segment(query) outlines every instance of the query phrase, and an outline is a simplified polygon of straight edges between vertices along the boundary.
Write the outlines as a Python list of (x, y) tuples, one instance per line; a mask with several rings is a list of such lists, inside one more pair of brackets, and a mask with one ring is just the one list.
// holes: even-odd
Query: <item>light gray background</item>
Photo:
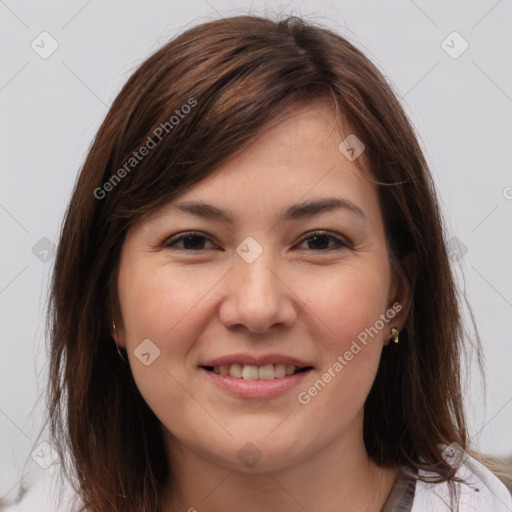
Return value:
[[(94, 135), (116, 94), (138, 64), (175, 34), (203, 21), (236, 14), (294, 13), (331, 26), (363, 50), (391, 81), (417, 131), (437, 184), (449, 233), (460, 241), (453, 253), (481, 334), (487, 364), (488, 394), (484, 397), (476, 366), (472, 370), (467, 395), (474, 446), (489, 454), (512, 455), (512, 350), (510, 329), (512, 314), (512, 172), (511, 165), (512, 115), (512, 4), (511, 0), (459, 1), (394, 0), (386, 1), (249, 2), (244, 0), (136, 1), (82, 1), (38, 2), (0, 0), (0, 37), (2, 50), (0, 84), (2, 155), (1, 163), (0, 216), (1, 239), (0, 302), (2, 331), (0, 369), (0, 498), (14, 499), (22, 480), (31, 485), (46, 473), (34, 462), (22, 467), (36, 444), (39, 429), (47, 372), (44, 333), (44, 311), (51, 260), (46, 263), (31, 250), (45, 236), (56, 245), (60, 224), (78, 171)], [(470, 44), (462, 55), (452, 59), (441, 44), (455, 30)], [(42, 47), (40, 33), (47, 30), (60, 46), (45, 60), (30, 47), (33, 40)], [(461, 41), (451, 36), (446, 43), (455, 51), (461, 48)]]

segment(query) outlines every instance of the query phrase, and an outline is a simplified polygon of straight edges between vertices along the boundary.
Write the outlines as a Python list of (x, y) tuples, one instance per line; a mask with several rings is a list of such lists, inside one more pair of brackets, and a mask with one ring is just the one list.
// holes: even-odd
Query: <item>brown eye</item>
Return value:
[[(339, 238), (325, 232), (314, 232), (303, 239), (302, 243), (307, 241), (310, 246), (305, 250), (322, 251), (331, 250), (335, 250), (341, 248), (347, 248), (350, 246)], [(329, 247), (330, 241), (334, 241), (334, 246)]]
[[(173, 238), (164, 244), (164, 247), (173, 249), (191, 251), (199, 251), (205, 249), (204, 245), (205, 241), (210, 240), (206, 236), (200, 233), (190, 232)], [(183, 246), (178, 246), (179, 242), (183, 244)]]

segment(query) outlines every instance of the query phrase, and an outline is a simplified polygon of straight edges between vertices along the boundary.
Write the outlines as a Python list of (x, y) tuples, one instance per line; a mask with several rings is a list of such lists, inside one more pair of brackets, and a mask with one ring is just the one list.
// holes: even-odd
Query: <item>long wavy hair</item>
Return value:
[[(400, 345), (391, 344), (383, 351), (378, 372), (364, 407), (364, 439), (368, 455), (379, 465), (401, 465), (436, 473), (435, 481), (453, 481), (454, 469), (443, 459), (441, 445), (455, 442), (466, 450), (468, 441), (461, 387), (461, 357), (466, 330), (462, 321), (460, 299), (447, 251), (447, 236), (433, 180), (414, 131), (390, 83), (361, 51), (336, 32), (298, 17), (275, 19), (246, 15), (205, 22), (178, 35), (141, 64), (116, 97), (91, 146), (77, 180), (64, 219), (54, 266), (48, 314), (49, 361), (48, 414), (52, 443), (60, 454), (63, 469), (88, 512), (153, 512), (159, 509), (159, 491), (172, 475), (172, 461), (167, 461), (161, 425), (140, 394), (127, 364), (121, 361), (111, 336), (112, 318), (122, 325), (117, 294), (117, 273), (121, 246), (129, 229), (185, 190), (210, 175), (229, 158), (241, 151), (284, 112), (322, 100), (330, 101), (340, 120), (365, 144), (365, 152), (356, 161), (366, 179), (376, 183), (389, 246), (392, 275), (413, 294), (409, 315), (400, 335)], [(415, 271), (405, 262), (415, 260)], [(142, 146), (150, 149), (141, 157)]]

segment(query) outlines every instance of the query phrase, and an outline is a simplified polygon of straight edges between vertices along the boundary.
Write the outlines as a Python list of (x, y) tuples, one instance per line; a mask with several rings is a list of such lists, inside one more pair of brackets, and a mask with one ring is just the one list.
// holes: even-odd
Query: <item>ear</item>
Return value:
[[(401, 262), (394, 260), (392, 264), (392, 281), (388, 298), (388, 307), (397, 313), (388, 324), (388, 332), (393, 326), (400, 331), (403, 327), (409, 315), (413, 301), (417, 271), (417, 258), (415, 253), (411, 252), (404, 256)], [(384, 336), (384, 345), (389, 344), (392, 335), (389, 331), (389, 336)]]
[[(111, 336), (117, 345), (121, 348), (125, 348), (124, 335), (124, 330), (122, 324), (122, 322), (111, 319), (110, 330)], [(113, 327), (115, 322), (115, 328)]]
[[(111, 337), (120, 348), (125, 348), (125, 336), (122, 319), (119, 302), (117, 294), (117, 264), (111, 275), (109, 282), (109, 297), (110, 301), (107, 310), (107, 317), (110, 323), (109, 325)], [(113, 327), (115, 322), (115, 328)]]
[(116, 344), (118, 343), (117, 330), (117, 325), (115, 330), (114, 328), (114, 323), (113, 321), (110, 327), (110, 330), (112, 339), (116, 342)]

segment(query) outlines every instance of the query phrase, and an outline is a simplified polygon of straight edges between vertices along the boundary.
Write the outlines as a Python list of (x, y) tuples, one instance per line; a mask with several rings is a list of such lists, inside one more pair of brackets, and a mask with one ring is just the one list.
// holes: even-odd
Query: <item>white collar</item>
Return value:
[[(502, 481), (482, 464), (466, 453), (464, 459), (456, 472), (456, 476), (465, 480), (466, 484), (455, 482), (453, 484), (455, 488), (458, 508), (458, 512), (512, 512), (512, 496)], [(419, 480), (416, 484), (414, 500), (411, 512), (433, 512), (452, 511), (450, 500), (450, 488), (447, 482), (432, 484)], [(434, 476), (436, 474), (419, 470), (419, 476)]]

